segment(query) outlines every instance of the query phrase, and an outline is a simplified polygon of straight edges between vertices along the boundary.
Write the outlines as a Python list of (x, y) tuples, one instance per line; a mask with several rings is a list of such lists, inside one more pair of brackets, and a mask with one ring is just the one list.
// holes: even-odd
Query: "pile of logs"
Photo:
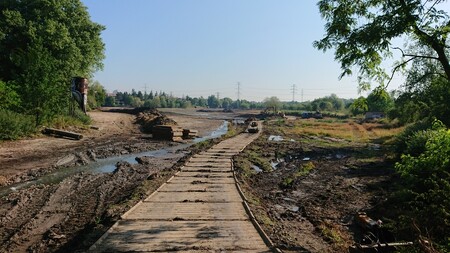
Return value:
[(182, 141), (183, 131), (182, 127), (171, 125), (155, 125), (157, 126), (153, 126), (152, 134), (154, 139), (159, 139), (177, 141)]
[(153, 127), (152, 131), (153, 137), (154, 139), (158, 139), (176, 141), (181, 141), (184, 139), (191, 139), (196, 137), (198, 133), (199, 132), (195, 130), (183, 129), (181, 127), (173, 125), (157, 125)]

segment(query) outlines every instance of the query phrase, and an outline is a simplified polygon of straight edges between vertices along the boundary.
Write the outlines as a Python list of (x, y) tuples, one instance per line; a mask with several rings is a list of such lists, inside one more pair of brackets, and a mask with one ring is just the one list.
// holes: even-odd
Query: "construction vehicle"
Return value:
[(247, 129), (248, 132), (251, 133), (258, 133), (259, 131), (259, 127), (257, 122), (255, 121), (251, 121)]

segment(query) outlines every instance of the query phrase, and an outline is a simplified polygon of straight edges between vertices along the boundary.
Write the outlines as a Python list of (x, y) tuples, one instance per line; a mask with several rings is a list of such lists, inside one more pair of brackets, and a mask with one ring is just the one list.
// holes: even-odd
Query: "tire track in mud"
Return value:
[[(121, 214), (123, 210), (115, 210), (115, 205), (127, 200), (137, 187), (147, 180), (153, 179), (155, 174), (173, 166), (183, 154), (177, 154), (172, 159), (150, 165), (131, 165), (125, 162), (119, 164), (115, 172), (99, 174), (81, 173), (71, 176), (56, 184), (48, 185), (36, 185), (12, 193), (0, 200), (0, 252), (46, 252), (65, 251), (73, 246), (72, 240), (78, 236), (81, 231), (97, 225), (102, 222), (108, 223), (108, 220), (115, 219)], [(77, 247), (83, 247), (82, 242), (78, 242)]]

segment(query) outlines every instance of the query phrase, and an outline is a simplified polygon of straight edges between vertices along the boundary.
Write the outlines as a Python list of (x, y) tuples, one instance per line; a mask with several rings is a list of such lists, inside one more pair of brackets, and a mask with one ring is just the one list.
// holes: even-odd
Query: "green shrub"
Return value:
[[(432, 122), (428, 120), (422, 120), (424, 121), (419, 121), (406, 127), (404, 131), (396, 137), (395, 144), (395, 150), (398, 155), (404, 154), (408, 152), (408, 148), (412, 150), (416, 148), (419, 149), (416, 151), (421, 152), (421, 146), (423, 143), (420, 136), (412, 137), (415, 135), (421, 135), (417, 132), (426, 131), (432, 127)], [(412, 138), (415, 138), (416, 140), (411, 141)], [(426, 135), (424, 132), (422, 135)], [(409, 145), (408, 142), (412, 142)]]
[[(405, 180), (405, 186), (402, 191), (404, 192), (402, 201), (406, 203), (404, 212), (413, 220), (417, 223), (418, 227), (425, 231), (429, 231), (431, 237), (440, 243), (447, 244), (449, 239), (445, 236), (450, 234), (450, 130), (446, 129), (440, 121), (434, 121), (432, 129), (425, 131), (419, 132), (410, 139), (408, 148), (413, 152), (417, 152), (423, 148), (422, 152), (414, 155), (410, 154), (406, 154), (402, 155), (401, 160), (395, 166)], [(410, 224), (402, 224), (407, 226)]]
[(25, 115), (17, 113), (7, 110), (0, 110), (0, 140), (13, 140), (17, 139), (21, 137), (28, 136), (36, 131), (34, 118), (29, 115)]

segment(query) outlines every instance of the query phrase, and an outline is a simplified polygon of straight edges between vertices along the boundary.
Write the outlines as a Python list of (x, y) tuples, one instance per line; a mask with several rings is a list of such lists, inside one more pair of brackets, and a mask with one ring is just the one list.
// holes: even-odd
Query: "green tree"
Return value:
[(275, 96), (271, 96), (273, 97), (266, 98), (263, 100), (264, 104), (267, 109), (271, 109), (275, 115), (281, 106), (281, 103), (279, 99)]
[(226, 97), (222, 99), (222, 107), (226, 109), (229, 109), (233, 103), (233, 100), (230, 98), (228, 97)]
[(383, 59), (392, 56), (392, 40), (401, 37), (406, 38), (410, 46), (398, 50), (403, 54), (397, 65), (392, 69), (392, 73), (406, 66), (410, 61), (433, 61), (439, 64), (439, 68), (429, 69), (434, 74), (442, 74), (450, 81), (450, 66), (447, 54), (447, 38), (450, 31), (449, 16), (442, 8), (446, 1), (440, 0), (429, 1), (409, 0), (390, 1), (378, 0), (363, 0), (359, 1), (337, 0), (319, 0), (318, 5), (322, 16), (326, 21), (325, 27), (326, 31), (325, 37), (314, 43), (315, 48), (325, 51), (335, 47), (335, 57), (341, 64), (341, 77), (352, 74), (352, 67), (359, 67), (359, 81), (361, 88), (369, 88), (369, 80), (374, 80), (382, 85), (391, 78), (381, 66)]
[(367, 102), (368, 110), (374, 112), (382, 112), (386, 113), (391, 109), (392, 109), (394, 104), (393, 100), (388, 92), (387, 92), (383, 89), (379, 87), (369, 94), (366, 100)]
[(160, 100), (161, 108), (166, 108), (168, 107), (167, 100), (165, 95), (161, 96), (160, 95)]
[(106, 91), (102, 85), (97, 81), (94, 81), (90, 86), (89, 84), (88, 95), (88, 104), (91, 109), (94, 109), (103, 106), (105, 103), (106, 95)]
[(104, 105), (108, 107), (112, 107), (116, 106), (116, 101), (115, 97), (111, 96), (107, 96), (105, 99), (105, 103)]
[(399, 119), (402, 123), (414, 122), (419, 120), (437, 118), (448, 126), (450, 126), (450, 107), (450, 88), (449, 81), (442, 77), (435, 77), (425, 85), (420, 85), (420, 88), (414, 89), (408, 89), (400, 94), (398, 98), (395, 101), (395, 108), (392, 113), (391, 117)]
[(219, 99), (215, 96), (214, 95), (210, 95), (207, 99), (207, 101), (208, 107), (212, 108), (216, 108), (220, 107), (220, 103)]
[(358, 115), (366, 113), (368, 110), (367, 99), (361, 96), (352, 103), (349, 108), (351, 113), (354, 115)]
[(144, 103), (139, 97), (135, 96), (136, 97), (132, 97), (131, 102), (130, 106), (131, 105), (133, 107), (141, 107), (145, 104)]
[(58, 1), (40, 0), (2, 0), (0, 4), (0, 77), (7, 85), (9, 89), (13, 89), (19, 97), (21, 102), (17, 109), (25, 113), (30, 113), (36, 116), (36, 124), (49, 119), (65, 110), (70, 96), (69, 90), (71, 76), (89, 76), (95, 71), (101, 68), (104, 55), (104, 45), (101, 39), (100, 34), (104, 27), (91, 21), (86, 8), (79, 0), (62, 0)]

